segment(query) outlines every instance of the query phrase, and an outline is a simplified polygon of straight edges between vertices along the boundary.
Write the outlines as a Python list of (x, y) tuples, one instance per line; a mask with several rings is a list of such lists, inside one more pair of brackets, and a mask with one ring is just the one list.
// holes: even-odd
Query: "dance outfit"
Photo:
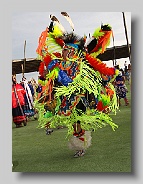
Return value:
[[(115, 124), (107, 111), (110, 112), (116, 113), (118, 108), (117, 103), (117, 99), (114, 87), (112, 83), (119, 72), (113, 67), (108, 67), (96, 57), (104, 52), (109, 44), (110, 37), (112, 34), (111, 26), (107, 25), (103, 25), (94, 32), (91, 40), (86, 45), (86, 38), (77, 36), (74, 32), (71, 33), (63, 32), (60, 28), (55, 20), (52, 20), (49, 27), (41, 33), (38, 46), (36, 51), (38, 55), (37, 57), (42, 61), (39, 67), (39, 78), (38, 83), (41, 84), (43, 92), (41, 97), (34, 102), (34, 106), (39, 112), (39, 127), (45, 128), (47, 121), (52, 129), (58, 126), (67, 127), (67, 136), (69, 139), (69, 148), (76, 150), (86, 150), (91, 144), (91, 132), (109, 125), (110, 125), (114, 131), (119, 126)], [(76, 123), (81, 125), (81, 131), (77, 133), (73, 126)], [(105, 84), (104, 76), (109, 77)], [(109, 93), (109, 88), (112, 93)]]
[(26, 92), (23, 87), (19, 84), (13, 84), (12, 87), (12, 111), (13, 121), (15, 124), (16, 125), (21, 125), (22, 122), (26, 121), (26, 115), (24, 113), (24, 107), (25, 103), (24, 96), (26, 93)]

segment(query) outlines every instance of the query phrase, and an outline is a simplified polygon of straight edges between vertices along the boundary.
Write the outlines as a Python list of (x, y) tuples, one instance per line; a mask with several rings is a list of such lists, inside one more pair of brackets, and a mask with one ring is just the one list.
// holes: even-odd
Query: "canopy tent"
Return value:
[[(12, 72), (18, 74), (22, 73), (22, 64), (23, 66), (25, 61), (25, 66), (24, 73), (37, 72), (38, 72), (39, 66), (41, 61), (36, 59), (37, 58), (27, 58), (23, 59), (17, 60), (12, 60)], [(124, 45), (120, 46), (116, 46), (111, 48), (107, 48), (107, 50), (102, 54), (101, 54), (96, 58), (98, 58), (102, 61), (117, 60), (115, 59), (125, 58), (129, 57), (130, 53), (129, 55), (129, 49), (127, 45)], [(131, 49), (131, 44), (129, 45), (130, 47), (130, 51)]]

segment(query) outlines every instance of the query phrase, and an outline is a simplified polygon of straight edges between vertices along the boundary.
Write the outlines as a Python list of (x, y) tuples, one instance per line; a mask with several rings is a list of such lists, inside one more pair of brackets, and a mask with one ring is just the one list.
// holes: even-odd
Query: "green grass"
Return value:
[(125, 106), (122, 98), (122, 105), (119, 111), (116, 116), (112, 115), (114, 122), (120, 127), (116, 131), (112, 131), (111, 127), (108, 126), (104, 128), (100, 129), (99, 128), (96, 132), (92, 132), (92, 143), (91, 147), (87, 149), (86, 153), (83, 157), (77, 158), (73, 157), (74, 152), (68, 148), (68, 141), (69, 140), (65, 139), (67, 132), (67, 128), (59, 129), (55, 129), (51, 135), (46, 135), (45, 130), (36, 128), (39, 122), (31, 118), (26, 127), (19, 128), (15, 128), (15, 124), (12, 124), (12, 150), (13, 172), (131, 172), (131, 108), (131, 98), (130, 89), (128, 85), (127, 86), (129, 90), (127, 94), (130, 104), (129, 106)]

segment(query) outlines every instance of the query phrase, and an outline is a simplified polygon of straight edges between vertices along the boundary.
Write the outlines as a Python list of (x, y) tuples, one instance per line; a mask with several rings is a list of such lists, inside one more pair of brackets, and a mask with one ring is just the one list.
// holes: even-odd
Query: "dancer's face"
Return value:
[(62, 52), (62, 56), (65, 61), (69, 52), (69, 50), (67, 49), (63, 49)]
[(72, 58), (74, 56), (75, 52), (75, 50), (74, 49), (70, 49), (66, 48), (67, 49), (63, 49), (62, 52), (62, 56), (65, 61), (68, 59), (66, 58)]
[(15, 85), (16, 83), (16, 76), (14, 75), (12, 75), (12, 81)]

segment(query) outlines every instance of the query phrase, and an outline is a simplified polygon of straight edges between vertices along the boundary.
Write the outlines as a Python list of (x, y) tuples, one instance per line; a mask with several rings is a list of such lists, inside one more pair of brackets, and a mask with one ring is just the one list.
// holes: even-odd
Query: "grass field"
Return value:
[(69, 140), (65, 139), (67, 132), (67, 128), (59, 129), (54, 129), (54, 132), (50, 135), (46, 135), (45, 130), (37, 128), (38, 122), (32, 118), (28, 122), (28, 126), (20, 128), (15, 128), (15, 124), (12, 124), (12, 156), (13, 166), (12, 171), (15, 172), (109, 172), (131, 172), (131, 131), (131, 95), (129, 86), (127, 85), (129, 91), (127, 94), (130, 104), (129, 106), (125, 106), (122, 98), (122, 105), (119, 111), (115, 117), (113, 114), (113, 120), (120, 127), (113, 132), (110, 126), (97, 130), (96, 132), (92, 132), (92, 143), (91, 147), (87, 149), (86, 153), (83, 157), (77, 158), (73, 157), (74, 152), (68, 148), (68, 141)]

